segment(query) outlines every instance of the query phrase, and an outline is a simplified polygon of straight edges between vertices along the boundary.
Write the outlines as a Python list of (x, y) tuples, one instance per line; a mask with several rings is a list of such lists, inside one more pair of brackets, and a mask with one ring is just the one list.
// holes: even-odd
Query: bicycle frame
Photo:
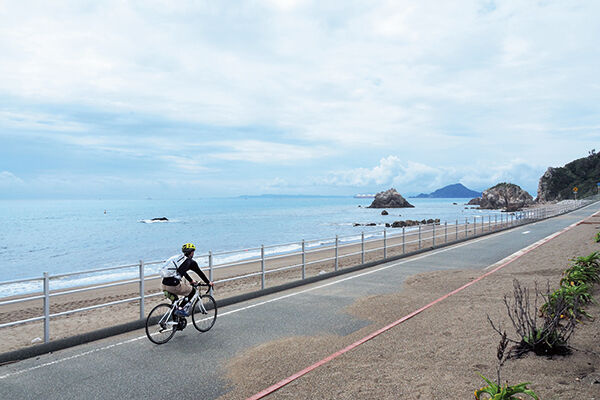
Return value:
[[(161, 344), (165, 343), (171, 339), (177, 330), (183, 330), (188, 324), (187, 318), (182, 316), (176, 316), (176, 311), (182, 304), (184, 297), (171, 300), (171, 304), (165, 303), (159, 304), (151, 311), (146, 320), (146, 334), (151, 341), (157, 344)], [(192, 323), (197, 330), (201, 332), (206, 332), (212, 328), (217, 315), (217, 304), (213, 297), (209, 294), (210, 290), (210, 285), (205, 294), (201, 292), (200, 286), (208, 286), (206, 285), (197, 284), (192, 286), (196, 289), (194, 294), (188, 303), (191, 308)], [(169, 335), (163, 339), (153, 339), (154, 334), (165, 334)], [(154, 331), (153, 326), (157, 327), (158, 331)], [(209, 321), (207, 325), (203, 324), (204, 321)], [(155, 318), (156, 322), (152, 322), (151, 318)], [(172, 299), (172, 296), (167, 295), (166, 297)], [(205, 304), (205, 298), (209, 303)]]
[[(202, 302), (197, 302), (201, 295), (200, 286), (209, 286), (207, 285), (198, 284), (200, 285), (193, 286), (195, 290), (194, 296), (189, 300), (188, 304), (194, 304), (195, 301), (201, 309), (202, 313), (206, 313), (207, 311)], [(172, 302), (170, 311), (163, 316), (160, 321), (162, 323), (166, 317), (167, 321), (171, 316), (175, 310), (182, 302), (184, 297), (182, 297)], [(209, 293), (210, 289), (210, 285), (208, 288), (206, 293)]]

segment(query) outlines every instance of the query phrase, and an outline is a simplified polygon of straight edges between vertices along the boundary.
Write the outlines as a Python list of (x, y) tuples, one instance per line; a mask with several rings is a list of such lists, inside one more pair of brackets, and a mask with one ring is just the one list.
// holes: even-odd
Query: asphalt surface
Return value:
[(360, 297), (397, 292), (407, 277), (420, 272), (445, 269), (468, 269), (481, 270), (530, 245), (600, 210), (600, 202), (565, 215), (534, 223), (415, 256), (250, 301), (221, 308), (215, 325), (211, 331), (200, 334), (190, 325), (165, 345), (155, 345), (146, 338), (143, 330), (136, 331), (11, 364), (0, 366), (0, 399), (102, 399), (217, 398), (229, 390), (224, 367), (228, 361), (244, 350), (274, 340), (290, 336), (326, 334), (347, 335), (371, 323), (346, 314), (342, 311)]

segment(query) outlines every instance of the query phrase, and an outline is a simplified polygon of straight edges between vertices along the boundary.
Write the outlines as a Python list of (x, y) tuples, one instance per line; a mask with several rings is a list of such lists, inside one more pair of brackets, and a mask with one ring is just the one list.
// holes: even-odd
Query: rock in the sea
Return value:
[(151, 221), (168, 221), (168, 218), (166, 217), (160, 217), (156, 218), (152, 218)]
[(532, 204), (533, 202), (533, 197), (528, 193), (517, 185), (510, 183), (501, 183), (484, 191), (481, 198), (480, 205), (480, 209), (504, 209), (507, 211), (516, 211)]
[(480, 205), (481, 203), (482, 198), (481, 197), (477, 197), (470, 200), (467, 204), (468, 205)]
[(401, 208), (414, 207), (401, 195), (393, 188), (392, 188), (384, 192), (380, 192), (376, 194), (375, 198), (372, 203), (368, 208)]
[(385, 210), (384, 209), (381, 213), (381, 215), (389, 215), (389, 213)]
[(403, 221), (394, 221), (391, 226), (391, 227), (396, 228), (406, 227), (411, 226), (415, 226), (420, 224), (422, 222), (415, 220), (405, 220)]

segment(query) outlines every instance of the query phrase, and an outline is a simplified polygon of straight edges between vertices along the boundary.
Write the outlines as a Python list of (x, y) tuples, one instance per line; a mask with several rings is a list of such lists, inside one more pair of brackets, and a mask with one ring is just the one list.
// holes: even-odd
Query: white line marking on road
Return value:
[[(353, 279), (368, 275), (414, 261), (420, 260), (425, 258), (472, 244), (511, 232), (511, 230), (506, 230), (472, 240), (435, 251), (429, 252), (417, 257), (411, 257), (404, 260), (369, 271), (354, 275), (321, 285), (316, 286), (296, 292), (285, 295), (219, 314), (220, 317), (232, 314), (291, 297), (333, 285)], [(106, 346), (71, 356), (25, 369), (5, 374), (0, 376), (0, 380), (13, 376), (18, 375), (78, 358), (87, 355), (102, 351), (111, 349), (121, 345), (131, 343), (146, 338), (144, 335)], [(540, 242), (539, 241), (527, 247), (484, 269), (485, 270), (515, 257)], [(549, 240), (554, 237), (559, 235), (562, 231), (559, 231), (541, 240)], [(562, 230), (567, 230), (576, 225), (578, 222)]]
[(17, 375), (35, 370), (40, 368), (49, 366), (74, 359), (97, 352), (110, 349), (118, 346), (136, 341), (146, 337), (145, 334), (144, 336), (131, 339), (121, 342), (92, 350), (61, 359), (39, 365), (26, 369), (10, 373), (0, 376), (0, 380), (11, 376)]

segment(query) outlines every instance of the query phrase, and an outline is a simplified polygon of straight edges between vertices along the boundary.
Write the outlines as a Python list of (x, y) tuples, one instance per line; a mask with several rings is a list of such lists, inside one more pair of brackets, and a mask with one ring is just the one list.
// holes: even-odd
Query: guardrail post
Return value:
[(474, 217), (474, 235), (478, 234), (477, 233), (476, 228), (476, 218), (474, 215), (473, 219)]
[(48, 272), (43, 272), (44, 305), (44, 343), (49, 343), (50, 339), (50, 301), (49, 277)]
[(387, 233), (385, 228), (383, 232), (384, 236), (383, 245), (384, 245), (383, 252), (383, 258), (386, 259), (387, 259)]
[(455, 224), (455, 240), (458, 240), (458, 219), (456, 219)]
[(144, 265), (143, 260), (139, 260), (139, 274), (140, 282), (139, 286), (140, 294), (140, 319), (143, 319), (145, 316), (145, 296)]
[(339, 243), (339, 239), (338, 235), (336, 235), (335, 240), (335, 271), (339, 270), (338, 269), (338, 257)]
[(302, 243), (302, 277), (303, 281), (305, 279), (306, 267), (305, 248), (305, 241), (303, 238)]
[(421, 224), (419, 224), (418, 227), (418, 249), (421, 249)]
[(435, 247), (435, 220), (432, 226), (432, 246)]
[(465, 237), (468, 237), (468, 218), (465, 218)]
[(448, 241), (448, 232), (447, 221), (445, 221), (445, 243), (449, 242)]
[(492, 216), (488, 215), (488, 232), (491, 231), (491, 217)]
[(261, 288), (264, 289), (265, 287), (265, 260), (264, 245), (261, 245)]
[(402, 227), (402, 251), (404, 255), (405, 253), (405, 227)]
[[(212, 282), (213, 282), (213, 258), (212, 251), (209, 251), (208, 254), (209, 275), (209, 281)], [(214, 294), (213, 293), (213, 289), (211, 286), (210, 291), (210, 295)]]
[(365, 247), (364, 236), (364, 232), (361, 232), (361, 264), (364, 264), (365, 260)]

